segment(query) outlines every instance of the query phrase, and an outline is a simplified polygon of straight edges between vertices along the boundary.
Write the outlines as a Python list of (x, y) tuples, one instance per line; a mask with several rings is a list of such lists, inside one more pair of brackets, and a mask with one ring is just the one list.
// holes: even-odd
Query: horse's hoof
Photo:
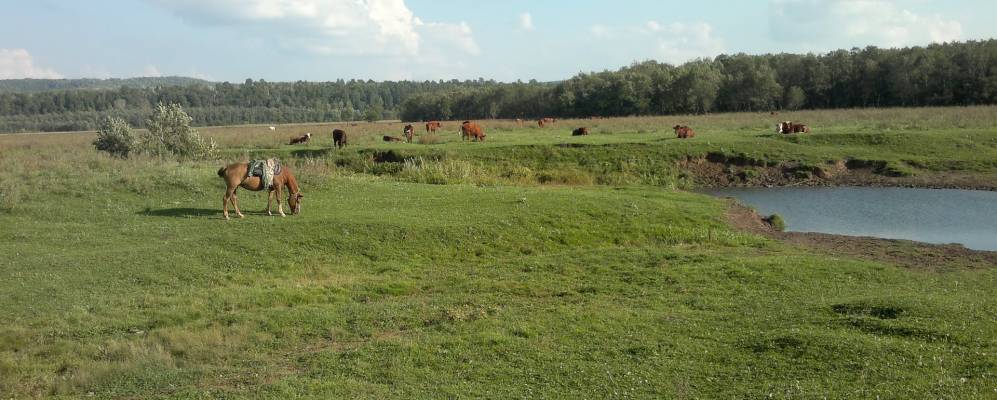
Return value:
[(280, 213), (281, 218), (282, 217), (286, 217), (287, 216), (283, 213)]
[(242, 214), (238, 214), (238, 217), (241, 219), (246, 217)]

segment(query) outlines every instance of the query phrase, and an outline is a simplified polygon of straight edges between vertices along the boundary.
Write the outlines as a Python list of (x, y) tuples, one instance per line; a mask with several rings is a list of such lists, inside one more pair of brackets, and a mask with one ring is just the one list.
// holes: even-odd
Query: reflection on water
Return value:
[(841, 187), (837, 188), (736, 188), (712, 190), (710, 194), (737, 198), (740, 202), (755, 208), (763, 215), (778, 213), (786, 220), (787, 231), (824, 233), (912, 240), (931, 243), (959, 243), (971, 249), (997, 251), (997, 192), (964, 190)]

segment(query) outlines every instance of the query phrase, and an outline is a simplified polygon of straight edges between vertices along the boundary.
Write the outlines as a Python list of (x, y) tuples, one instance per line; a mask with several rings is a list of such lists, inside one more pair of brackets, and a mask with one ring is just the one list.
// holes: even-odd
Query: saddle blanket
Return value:
[(279, 175), (282, 170), (278, 159), (272, 158), (271, 159), (261, 160), (250, 160), (248, 164), (247, 178), (255, 176), (261, 178), (263, 183), (264, 188), (272, 188), (273, 184), (273, 179), (275, 175)]

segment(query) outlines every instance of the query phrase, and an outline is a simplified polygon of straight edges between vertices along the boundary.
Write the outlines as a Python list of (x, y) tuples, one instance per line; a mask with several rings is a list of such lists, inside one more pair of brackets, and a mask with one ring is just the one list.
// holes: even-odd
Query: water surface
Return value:
[(712, 190), (707, 192), (717, 196), (731, 196), (767, 215), (777, 213), (783, 217), (788, 231), (811, 232), (912, 240), (930, 243), (958, 243), (972, 249), (997, 251), (997, 192), (966, 190), (891, 188), (838, 187), (834, 188), (736, 188)]

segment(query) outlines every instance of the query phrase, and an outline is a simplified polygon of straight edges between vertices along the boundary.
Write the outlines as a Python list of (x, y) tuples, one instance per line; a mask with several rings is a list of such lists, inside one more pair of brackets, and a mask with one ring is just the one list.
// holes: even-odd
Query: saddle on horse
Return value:
[(271, 189), (273, 188), (273, 178), (281, 173), (281, 166), (279, 160), (274, 158), (263, 160), (251, 160), (248, 162), (247, 177), (260, 177), (264, 188)]

